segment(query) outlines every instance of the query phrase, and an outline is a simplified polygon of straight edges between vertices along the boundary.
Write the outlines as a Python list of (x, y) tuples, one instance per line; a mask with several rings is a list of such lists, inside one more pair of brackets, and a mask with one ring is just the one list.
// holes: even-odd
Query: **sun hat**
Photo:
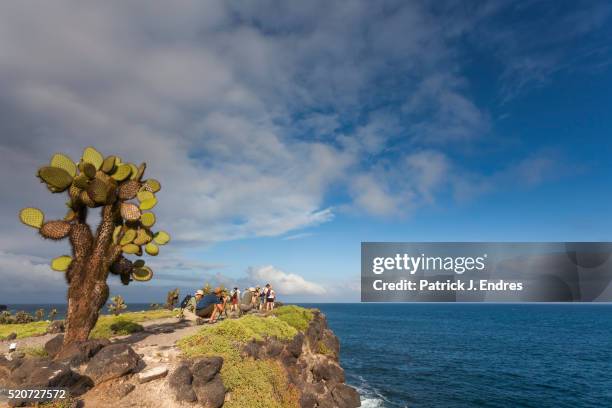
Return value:
[(198, 295), (202, 295), (203, 297), (204, 293), (203, 290), (197, 290), (195, 294)]
[(255, 290), (255, 288), (251, 287), (250, 288), (249, 286), (248, 291), (254, 292)]

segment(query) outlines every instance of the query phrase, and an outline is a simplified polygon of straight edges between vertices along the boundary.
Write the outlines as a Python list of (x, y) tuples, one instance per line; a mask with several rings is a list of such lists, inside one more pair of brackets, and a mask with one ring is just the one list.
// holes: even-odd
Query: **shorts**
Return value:
[(237, 298), (233, 298), (231, 302), (233, 304), (231, 305), (236, 305), (238, 304), (238, 300)]
[(269, 303), (273, 303), (275, 300), (275, 298), (267, 298), (267, 302)]
[(215, 304), (211, 304), (205, 308), (196, 310), (195, 314), (199, 317), (205, 318), (209, 318), (211, 316), (215, 306), (217, 306)]

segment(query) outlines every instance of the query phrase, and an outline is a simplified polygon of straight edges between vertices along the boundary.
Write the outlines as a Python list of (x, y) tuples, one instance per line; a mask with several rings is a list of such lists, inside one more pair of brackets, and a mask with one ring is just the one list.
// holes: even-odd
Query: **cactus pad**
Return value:
[(137, 233), (136, 230), (132, 229), (128, 229), (124, 234), (120, 241), (120, 245), (126, 245), (133, 242), (136, 237)]
[(55, 192), (61, 192), (65, 190), (69, 187), (72, 182), (73, 178), (66, 170), (56, 167), (46, 166), (39, 169), (38, 173), (38, 177), (42, 179), (47, 185), (50, 191)]
[(136, 281), (140, 281), (142, 282), (151, 280), (153, 276), (153, 272), (152, 269), (146, 266), (145, 266), (138, 268), (134, 268), (132, 272), (132, 278)]
[(145, 252), (150, 255), (153, 256), (154, 256), (158, 255), (159, 251), (159, 247), (155, 244), (151, 242), (152, 243), (148, 243), (145, 247)]
[(150, 212), (142, 213), (142, 214), (140, 218), (140, 221), (142, 225), (148, 228), (152, 227), (155, 223), (156, 219), (154, 213)]
[(124, 182), (120, 184), (118, 192), (119, 199), (124, 200), (129, 200), (135, 198), (141, 186), (140, 182), (133, 180), (129, 180), (131, 181)]
[(73, 178), (76, 174), (76, 169), (77, 171), (76, 165), (69, 157), (60, 153), (56, 153), (52, 158), (50, 162), (50, 166), (60, 168), (64, 170)]
[(140, 202), (139, 208), (142, 210), (148, 210), (153, 208), (157, 203), (157, 199), (155, 197), (151, 197), (153, 198), (150, 198)]
[(142, 178), (146, 169), (146, 163), (141, 163), (141, 164), (138, 168), (136, 173), (131, 175), (133, 176), (131, 177), (133, 180), (140, 181)]
[(141, 215), (141, 211), (140, 210), (135, 204), (131, 203), (127, 203), (123, 202), (125, 203), (121, 203), (120, 213), (121, 213), (122, 218), (128, 221), (135, 221), (139, 219)]
[(128, 167), (129, 166), (131, 170), (130, 174), (130, 178), (131, 180), (135, 180), (138, 172), (138, 168), (132, 163), (128, 163)]
[(125, 164), (120, 164), (116, 169), (114, 173), (110, 176), (114, 179), (118, 181), (122, 181), (126, 179), (130, 176), (132, 170), (131, 169), (129, 165)]
[(118, 243), (118, 237), (121, 231), (122, 227), (123, 226), (116, 226), (113, 232), (113, 243)]
[(82, 158), (83, 162), (92, 164), (97, 171), (102, 165), (104, 160), (102, 155), (98, 151), (92, 147), (88, 147), (84, 150)]
[(71, 228), (71, 224), (66, 221), (49, 221), (51, 222), (44, 223), (40, 229), (40, 233), (43, 237), (56, 240), (62, 239), (68, 236)]
[(108, 197), (108, 192), (110, 189), (108, 185), (101, 180), (95, 177), (89, 184), (87, 190), (87, 194), (91, 200), (98, 204), (103, 204), (107, 201)]
[(36, 208), (27, 207), (21, 210), (19, 214), (20, 221), (24, 224), (30, 226), (34, 228), (40, 229), (42, 227), (44, 220), (44, 215), (42, 211)]
[(124, 253), (131, 254), (136, 254), (140, 251), (140, 247), (134, 244), (131, 243), (123, 246), (122, 245), (122, 250)]
[(101, 169), (102, 171), (108, 174), (112, 173), (115, 168), (116, 157), (114, 156), (108, 156), (108, 157), (104, 159)]
[(55, 258), (51, 261), (51, 268), (56, 271), (63, 272), (65, 272), (69, 267), (73, 259), (69, 256), (65, 255), (64, 256), (60, 256)]
[(154, 242), (160, 245), (164, 245), (166, 244), (170, 241), (170, 237), (169, 234), (164, 231), (158, 231), (158, 232), (154, 234)]
[(161, 185), (157, 180), (153, 179), (149, 179), (144, 182), (144, 184), (143, 188), (147, 191), (154, 193), (158, 192), (161, 188)]
[(91, 179), (95, 178), (97, 170), (93, 164), (86, 162), (82, 162), (80, 165), (80, 169), (83, 174), (89, 179)]
[(143, 259), (139, 259), (135, 261), (134, 262), (133, 264), (134, 268), (141, 268), (145, 265), (145, 261)]
[(148, 243), (152, 241), (152, 238), (150, 234), (147, 230), (143, 229), (139, 229), (137, 233), (137, 235), (133, 242), (134, 244), (139, 245), (143, 245)]

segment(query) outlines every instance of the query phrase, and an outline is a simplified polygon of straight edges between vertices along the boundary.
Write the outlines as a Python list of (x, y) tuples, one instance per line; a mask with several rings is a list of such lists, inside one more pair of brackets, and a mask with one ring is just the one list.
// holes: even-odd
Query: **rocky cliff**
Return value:
[[(338, 339), (328, 327), (325, 316), (318, 311), (288, 306), (273, 314), (252, 314), (236, 319), (230, 319), (212, 326), (192, 327), (165, 325), (161, 328), (150, 328), (137, 336), (87, 341), (58, 352), (61, 335), (46, 344), (47, 357), (33, 357), (16, 354), (0, 357), (0, 388), (49, 387), (63, 387), (69, 389), (74, 398), (57, 406), (109, 407), (114, 406), (149, 407), (224, 407), (257, 408), (261, 407), (350, 408), (360, 406), (359, 394), (345, 383), (344, 371), (339, 363), (340, 345)], [(11, 406), (27, 405), (27, 401), (10, 401)]]

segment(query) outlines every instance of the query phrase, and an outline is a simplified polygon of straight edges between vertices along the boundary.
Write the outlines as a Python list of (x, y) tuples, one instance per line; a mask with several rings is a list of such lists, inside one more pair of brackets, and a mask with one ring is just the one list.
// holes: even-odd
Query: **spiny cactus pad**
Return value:
[(114, 156), (107, 156), (109, 157), (105, 158), (101, 167), (101, 170), (108, 174), (112, 173), (115, 168), (116, 157)]
[(144, 182), (144, 189), (153, 193), (157, 192), (161, 189), (161, 185), (157, 180), (153, 179), (149, 179)]
[(127, 164), (121, 164), (116, 168), (115, 172), (111, 175), (114, 179), (118, 181), (122, 181), (129, 177), (131, 173), (131, 167)]
[(135, 205), (136, 204), (123, 202), (121, 205), (120, 211), (122, 218), (128, 221), (135, 221), (139, 219), (141, 215), (140, 209)]
[(131, 170), (130, 174), (130, 178), (131, 180), (135, 180), (137, 176), (138, 170), (138, 168), (132, 163), (128, 163), (128, 167), (129, 166)]
[(68, 236), (71, 228), (71, 224), (66, 221), (49, 221), (51, 222), (44, 223), (40, 229), (40, 233), (43, 237), (56, 240), (62, 239)]
[(134, 180), (132, 180), (121, 183), (118, 190), (118, 195), (119, 199), (124, 200), (130, 200), (134, 198), (137, 194), (142, 185), (139, 182)]
[(54, 258), (51, 262), (51, 268), (56, 271), (63, 272), (65, 272), (69, 267), (72, 261), (71, 257), (67, 255), (63, 255), (65, 256), (61, 256)]
[(88, 147), (84, 149), (82, 158), (83, 162), (91, 163), (97, 171), (102, 165), (104, 160), (102, 155), (98, 151), (92, 147)]
[(90, 199), (97, 204), (102, 204), (106, 203), (108, 196), (109, 186), (101, 180), (97, 178), (92, 180), (87, 189), (87, 193)]
[(131, 243), (123, 246), (122, 245), (122, 250), (124, 253), (131, 254), (136, 254), (141, 251), (140, 247), (138, 245), (132, 244)]
[(141, 224), (146, 227), (148, 228), (152, 227), (155, 223), (156, 219), (154, 213), (150, 212), (145, 212), (147, 213), (142, 213), (140, 220)]
[(137, 192), (137, 197), (139, 202), (141, 202), (155, 198), (155, 195), (152, 193), (148, 191), (144, 190)]
[(135, 268), (132, 272), (132, 276), (134, 280), (143, 282), (144, 281), (148, 281), (152, 279), (153, 275), (153, 271), (149, 267), (145, 266), (139, 268)]
[(148, 243), (152, 241), (152, 237), (149, 232), (145, 229), (139, 229), (137, 233), (137, 235), (133, 242), (134, 244), (139, 245), (143, 245)]
[(39, 169), (38, 175), (47, 185), (49, 189), (53, 192), (61, 192), (67, 189), (71, 185), (73, 178), (66, 170), (56, 167), (50, 166), (46, 166)]
[(151, 242), (152, 243), (148, 243), (145, 247), (145, 252), (150, 255), (153, 256), (154, 256), (158, 255), (159, 251), (159, 247), (155, 244)]
[(154, 208), (157, 203), (157, 199), (154, 197), (147, 199), (140, 202), (139, 208), (142, 210), (148, 210)]
[(91, 179), (95, 178), (95, 177), (97, 170), (94, 165), (88, 162), (81, 162), (79, 168), (84, 175), (89, 179)]
[(52, 158), (50, 162), (50, 166), (60, 168), (64, 170), (73, 178), (76, 174), (77, 168), (75, 163), (73, 162), (71, 158), (66, 155), (60, 153), (56, 153)]
[(120, 245), (126, 245), (130, 243), (135, 239), (137, 234), (136, 230), (132, 229), (128, 229), (124, 234), (122, 238), (121, 237)]
[(168, 233), (164, 231), (158, 231), (158, 232), (154, 234), (154, 242), (160, 245), (164, 245), (166, 244), (170, 241), (170, 237)]
[(44, 220), (44, 215), (42, 211), (36, 208), (27, 207), (21, 210), (19, 214), (20, 221), (24, 224), (30, 226), (34, 228), (40, 229), (42, 227)]

